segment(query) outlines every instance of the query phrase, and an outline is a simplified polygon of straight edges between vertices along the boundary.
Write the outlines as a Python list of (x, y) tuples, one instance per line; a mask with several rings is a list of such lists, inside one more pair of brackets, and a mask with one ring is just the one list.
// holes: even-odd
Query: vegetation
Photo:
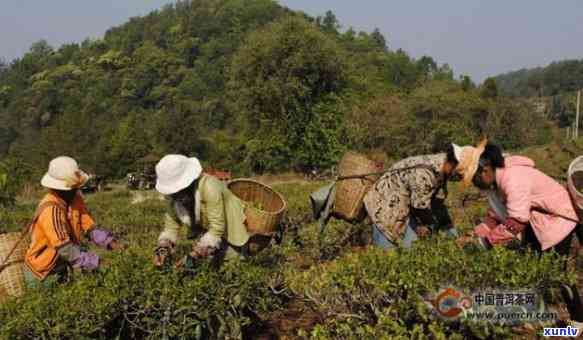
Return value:
[(583, 72), (583, 60), (563, 60), (565, 61), (554, 62), (547, 66), (529, 69), (523, 69), (516, 71), (503, 74), (495, 77), (496, 83), (504, 94), (509, 96), (516, 97), (553, 96), (575, 91), (579, 89), (583, 88), (583, 82), (582, 78)]
[[(47, 338), (80, 339), (140, 338), (155, 339), (257, 338), (263, 335), (297, 338), (329, 339), (333, 338), (432, 337), (438, 338), (465, 337), (491, 338), (513, 336), (513, 327), (480, 323), (448, 323), (430, 316), (430, 310), (420, 298), (447, 284), (462, 288), (495, 287), (541, 288), (573, 280), (573, 271), (563, 271), (548, 257), (542, 258), (501, 249), (491, 252), (464, 252), (451, 241), (439, 236), (419, 242), (412, 250), (388, 253), (364, 246), (370, 242), (370, 229), (366, 223), (354, 225), (333, 219), (324, 234), (320, 236), (318, 224), (310, 217), (307, 195), (324, 183), (318, 182), (301, 182), (274, 186), (288, 199), (289, 211), (283, 225), (284, 233), (282, 244), (275, 244), (250, 260), (227, 263), (218, 270), (212, 263), (198, 262), (193, 270), (155, 269), (151, 263), (154, 245), (162, 224), (165, 202), (154, 198), (133, 205), (131, 192), (119, 189), (88, 196), (88, 204), (98, 221), (115, 232), (129, 247), (121, 253), (100, 252), (106, 265), (94, 273), (76, 273), (70, 283), (31, 290), (23, 297), (0, 306), (0, 338), (12, 339)], [(485, 202), (479, 201), (463, 206), (460, 191), (453, 187), (448, 201), (459, 228), (466, 229), (484, 212)], [(17, 208), (2, 209), (0, 217), (9, 230), (18, 230), (17, 219), (29, 217), (34, 206), (18, 204)], [(180, 241), (177, 258), (188, 252), (191, 240)], [(5, 220), (2, 216), (13, 216), (13, 220)]]
[[(562, 181), (569, 161), (583, 150), (581, 143), (560, 144), (557, 129), (572, 122), (572, 86), (561, 83), (552, 91), (555, 115), (537, 114), (533, 101), (507, 97), (509, 86), (498, 76), (477, 87), (467, 75), (454, 80), (452, 68), (427, 56), (416, 59), (396, 48), (376, 29), (371, 33), (342, 30), (332, 11), (317, 19), (285, 8), (270, 0), (184, 0), (110, 30), (100, 39), (68, 44), (55, 49), (43, 41), (35, 43), (23, 57), (0, 67), (0, 232), (17, 231), (32, 216), (36, 200), (21, 198), (23, 185), (38, 182), (50, 159), (63, 153), (78, 159), (83, 169), (112, 177), (122, 178), (143, 156), (182, 153), (196, 156), (218, 168), (227, 167), (237, 174), (325, 169), (335, 164), (346, 149), (358, 150), (386, 162), (412, 155), (442, 151), (449, 141), (467, 145), (486, 135), (508, 150), (522, 150), (536, 160), (539, 168)], [(298, 181), (275, 186), (288, 200), (288, 213), (283, 224), (283, 239), (255, 257), (217, 267), (202, 260), (192, 270), (154, 269), (150, 258), (163, 221), (164, 202), (157, 199), (133, 200), (132, 193), (119, 188), (89, 196), (88, 204), (99, 223), (111, 229), (129, 246), (122, 254), (101, 253), (106, 264), (95, 273), (76, 273), (71, 283), (30, 290), (25, 296), (0, 306), (0, 337), (8, 339), (51, 338), (76, 339), (144, 338), (159, 339), (255, 338), (265, 336), (324, 339), (333, 338), (501, 338), (513, 335), (515, 330), (508, 326), (464, 322), (448, 323), (432, 317), (420, 297), (445, 285), (460, 287), (543, 288), (574, 279), (574, 271), (561, 271), (551, 259), (505, 250), (465, 252), (440, 235), (419, 242), (412, 250), (386, 253), (367, 247), (371, 239), (369, 223), (349, 224), (333, 219), (323, 235), (310, 214), (308, 194), (325, 183)], [(486, 201), (478, 199), (467, 204), (454, 185), (447, 200), (460, 230), (471, 228), (484, 213)], [(177, 257), (187, 252), (191, 241), (183, 240)]]
[[(477, 135), (489, 134), (506, 147), (520, 147), (548, 141), (552, 127), (544, 121), (532, 120), (530, 105), (518, 105), (497, 95), (490, 85), (477, 88), (467, 75), (455, 80), (448, 64), (440, 65), (429, 56), (413, 59), (405, 51), (390, 49), (390, 43), (377, 29), (371, 33), (339, 30), (340, 25), (332, 12), (317, 18), (287, 9), (270, 0), (184, 0), (109, 30), (102, 39), (73, 43), (54, 48), (43, 41), (36, 42), (24, 56), (0, 67), (0, 157), (34, 170), (26, 178), (38, 178), (51, 158), (64, 154), (74, 157), (89, 171), (112, 177), (121, 177), (136, 167), (136, 161), (148, 154), (184, 153), (197, 156), (216, 167), (227, 167), (239, 174), (327, 168), (336, 163), (346, 147), (394, 158), (421, 152), (441, 151), (445, 140), (455, 137), (459, 142), (474, 141)], [(506, 130), (525, 121), (531, 122), (529, 129)]]
[(311, 269), (295, 276), (290, 284), (293, 290), (307, 299), (324, 317), (325, 322), (318, 325), (308, 334), (314, 339), (345, 338), (355, 339), (398, 338), (404, 339), (424, 337), (442, 339), (476, 337), (507, 337), (512, 335), (512, 328), (482, 323), (479, 328), (470, 323), (442, 324), (430, 316), (430, 312), (423, 299), (444, 287), (452, 285), (469, 290), (490, 289), (494, 287), (504, 287), (508, 289), (524, 287), (558, 287), (561, 282), (569, 282), (569, 276), (554, 264), (550, 256), (541, 261), (537, 256), (521, 256), (519, 261), (515, 252), (500, 248), (490, 252), (464, 253), (451, 241), (438, 240), (422, 243), (408, 250), (388, 253), (377, 249), (359, 253), (351, 253), (338, 260)]

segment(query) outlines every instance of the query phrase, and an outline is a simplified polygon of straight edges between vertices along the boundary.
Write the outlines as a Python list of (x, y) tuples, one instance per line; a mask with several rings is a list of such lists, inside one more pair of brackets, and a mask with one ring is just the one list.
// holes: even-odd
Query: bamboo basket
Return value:
[[(282, 196), (268, 186), (256, 181), (248, 179), (236, 179), (229, 182), (227, 185), (230, 191), (242, 201), (245, 209), (247, 231), (254, 234), (271, 236), (276, 231), (283, 217), (287, 204)], [(262, 208), (261, 210), (253, 206), (253, 204), (259, 204)]]
[[(335, 200), (333, 210), (334, 215), (348, 221), (356, 221), (364, 218), (365, 214), (363, 201), (367, 192), (378, 179), (380, 175), (372, 175), (361, 178), (338, 180)], [(339, 177), (349, 176), (372, 173), (378, 171), (377, 164), (363, 155), (353, 152), (347, 152), (343, 157), (338, 167), (338, 173)]]
[[(24, 293), (25, 289), (24, 275), (23, 268), (25, 255), (30, 242), (29, 237), (25, 237), (18, 245), (15, 250), (7, 261), (7, 266), (0, 274), (0, 302), (5, 300), (10, 297), (16, 297), (20, 296)], [(0, 234), (0, 261), (4, 261), (10, 251), (21, 237), (21, 233), (14, 232), (12, 233)]]

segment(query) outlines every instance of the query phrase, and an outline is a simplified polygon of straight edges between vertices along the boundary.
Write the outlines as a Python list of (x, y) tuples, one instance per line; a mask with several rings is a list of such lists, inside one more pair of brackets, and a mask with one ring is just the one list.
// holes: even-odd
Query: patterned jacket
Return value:
[(402, 236), (413, 208), (417, 210), (431, 210), (433, 202), (440, 190), (445, 188), (445, 179), (441, 170), (446, 158), (446, 154), (436, 154), (411, 157), (402, 160), (394, 164), (373, 186), (364, 198), (365, 208), (372, 221), (385, 235), (390, 241), (396, 241)]

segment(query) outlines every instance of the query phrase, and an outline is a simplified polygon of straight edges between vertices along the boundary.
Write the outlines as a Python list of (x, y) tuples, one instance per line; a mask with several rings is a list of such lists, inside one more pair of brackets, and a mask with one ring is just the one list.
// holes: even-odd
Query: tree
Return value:
[(324, 32), (330, 33), (337, 34), (340, 27), (339, 23), (336, 16), (335, 15), (332, 11), (328, 10), (325, 14), (325, 16), (323, 17), (319, 17), (318, 16), (317, 21), (322, 28)]
[(427, 56), (423, 56), (418, 60), (417, 60), (416, 64), (421, 73), (426, 76), (432, 76), (437, 72), (438, 68), (437, 64), (432, 57)]
[(492, 99), (497, 98), (498, 96), (498, 89), (495, 78), (490, 77), (485, 80), (483, 85), (481, 87), (480, 93), (483, 98)]
[[(252, 140), (257, 140), (251, 145), (263, 148), (268, 147), (275, 149), (271, 154), (281, 155), (280, 160), (268, 168), (275, 168), (283, 166), (285, 162), (291, 162), (300, 167), (311, 167), (313, 164), (302, 164), (293, 154), (303, 152), (304, 148), (318, 144), (306, 139), (306, 131), (320, 119), (314, 110), (319, 105), (336, 102), (335, 94), (340, 94), (348, 85), (347, 67), (344, 52), (334, 39), (324, 34), (314, 25), (302, 18), (288, 16), (265, 28), (251, 34), (241, 49), (236, 53), (231, 64), (230, 75), (230, 86), (232, 97), (235, 101), (234, 106), (241, 108), (247, 120), (247, 131)], [(322, 147), (310, 147), (311, 152), (326, 155), (330, 150), (323, 144)], [(257, 164), (257, 170), (267, 170), (264, 165)]]
[(0, 82), (2, 81), (4, 77), (8, 70), (8, 65), (4, 59), (0, 57)]
[(446, 63), (437, 68), (437, 69), (433, 77), (436, 80), (444, 80), (446, 81), (453, 80), (453, 71), (449, 65), (449, 64)]
[(376, 29), (371, 33), (371, 37), (376, 44), (382, 51), (386, 52), (388, 51), (388, 47), (387, 42), (385, 38), (378, 28), (374, 28)]
[(387, 79), (390, 83), (399, 87), (408, 88), (414, 87), (415, 84), (419, 76), (419, 71), (415, 63), (411, 59), (407, 53), (399, 48), (396, 52), (385, 55), (383, 68), (385, 79)]
[(411, 141), (408, 136), (412, 122), (406, 108), (404, 101), (399, 97), (392, 95), (385, 95), (359, 103), (353, 107), (348, 117), (348, 125), (347, 129), (349, 136), (350, 144), (362, 151), (375, 150), (381, 150), (385, 153), (395, 157), (402, 156), (402, 151), (406, 150), (410, 145)]
[(464, 91), (469, 91), (475, 88), (475, 85), (471, 79), (471, 77), (466, 75), (461, 75), (460, 78), (461, 82), (461, 86)]
[(42, 58), (46, 57), (52, 53), (53, 52), (53, 48), (49, 45), (47, 41), (43, 39), (36, 42), (31, 45), (29, 52), (32, 55), (37, 58)]
[(125, 176), (127, 172), (133, 169), (137, 160), (147, 155), (152, 149), (151, 140), (147, 133), (147, 125), (143, 118), (135, 112), (131, 112), (128, 116), (123, 119), (117, 127), (111, 139), (111, 147), (109, 151), (109, 161), (116, 165), (116, 176)]

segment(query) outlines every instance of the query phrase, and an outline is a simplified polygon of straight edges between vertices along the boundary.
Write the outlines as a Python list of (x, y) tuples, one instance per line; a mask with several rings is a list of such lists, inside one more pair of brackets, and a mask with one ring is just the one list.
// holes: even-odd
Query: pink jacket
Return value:
[[(522, 223), (530, 223), (543, 251), (554, 246), (564, 239), (577, 226), (574, 222), (552, 215), (554, 213), (577, 219), (576, 213), (572, 205), (570, 197), (566, 188), (542, 172), (534, 168), (535, 164), (531, 159), (521, 156), (513, 156), (505, 158), (505, 167), (496, 170), (496, 181), (501, 198), (505, 203), (509, 218), (513, 218)], [(479, 236), (486, 237), (493, 243), (502, 243), (507, 237), (509, 233), (504, 225), (491, 226), (486, 223), (477, 227), (476, 232)], [(530, 210), (534, 208), (541, 208), (552, 214), (547, 214)]]

